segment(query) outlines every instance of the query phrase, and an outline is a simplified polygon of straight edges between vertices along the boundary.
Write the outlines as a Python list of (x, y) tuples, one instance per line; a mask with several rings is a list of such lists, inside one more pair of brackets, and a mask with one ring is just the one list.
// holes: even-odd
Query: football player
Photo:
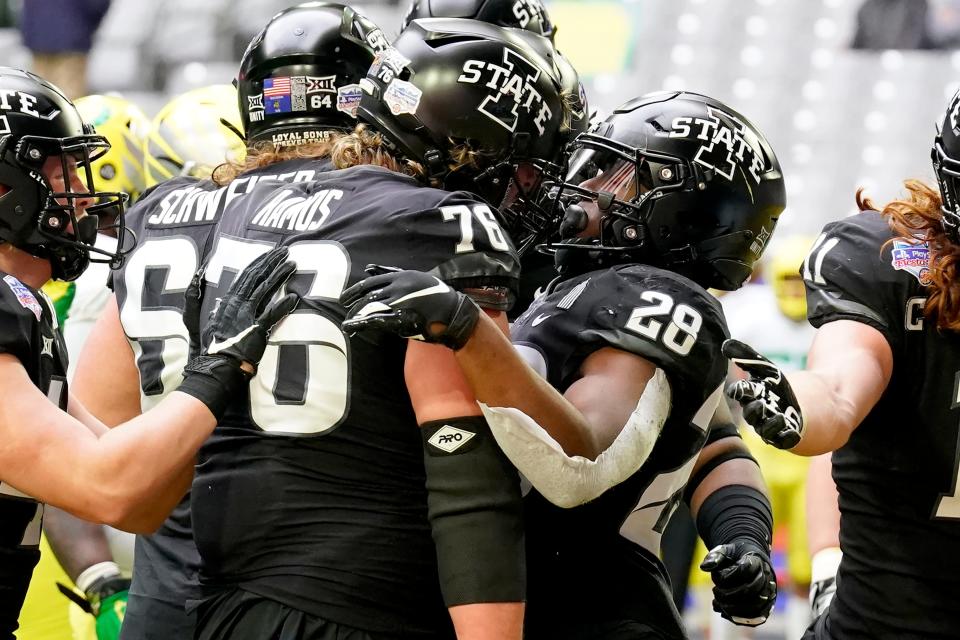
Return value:
[[(83, 606), (97, 617), (95, 622), (78, 607), (71, 607), (69, 617), (75, 639), (115, 640), (119, 632), (129, 580), (121, 574), (121, 569), (129, 576), (133, 547), (133, 535), (82, 521), (59, 509), (47, 508), (44, 515), (44, 533), (53, 551), (42, 553), (20, 617), (20, 637), (44, 640), (48, 637), (59, 637), (67, 627), (68, 601), (57, 591), (56, 583), (66, 584), (72, 579), (91, 604)], [(118, 95), (92, 95), (77, 99), (74, 103), (83, 121), (89, 124), (110, 143), (110, 150), (91, 162), (95, 191), (126, 193), (131, 203), (144, 191), (142, 149), (149, 121), (134, 103)], [(72, 379), (76, 359), (89, 331), (111, 293), (106, 285), (109, 270), (107, 264), (93, 264), (75, 281), (50, 280), (41, 288), (54, 304), (70, 357), (67, 380)], [(95, 245), (110, 250), (115, 250), (116, 238), (108, 235), (113, 229), (107, 213), (97, 213), (101, 228)], [(58, 562), (68, 570), (69, 578), (56, 566)], [(60, 615), (63, 624), (52, 622), (53, 615)]]
[[(310, 4), (294, 6), (274, 16), (243, 55), (236, 90), (228, 84), (190, 92), (172, 101), (155, 120), (148, 147), (152, 154), (146, 168), (151, 180), (160, 180), (126, 216), (138, 236), (138, 247), (114, 279), (115, 298), (107, 306), (78, 365), (75, 392), (108, 425), (117, 424), (161, 402), (176, 386), (188, 361), (189, 334), (182, 318), (183, 295), (193, 272), (206, 261), (214, 242), (214, 227), (229, 206), (239, 211), (257, 181), (280, 187), (288, 182), (309, 180), (328, 167), (327, 161), (313, 162), (292, 174), (278, 161), (316, 154), (332, 130), (353, 129), (358, 84), (373, 60), (373, 47), (386, 45), (378, 29), (343, 5)], [(193, 622), (185, 610), (185, 601), (197, 598), (199, 557), (193, 539), (188, 494), (156, 533), (136, 539), (134, 579), (121, 637), (125, 640), (193, 638)], [(271, 87), (284, 81), (300, 83), (305, 102), (293, 105), (289, 93), (278, 108), (263, 99), (272, 97)], [(250, 149), (231, 149), (238, 136), (231, 129), (239, 128)], [(219, 183), (207, 179), (217, 163)]]
[[(545, 179), (540, 172), (523, 171), (523, 180), (515, 180), (514, 184), (521, 190), (520, 201), (509, 207), (500, 207), (501, 223), (515, 244), (521, 259), (522, 276), (516, 304), (507, 314), (512, 321), (523, 312), (533, 300), (557, 274), (552, 257), (533, 249), (546, 240), (542, 232), (550, 227), (549, 213), (540, 206), (541, 192)], [(546, 9), (539, 0), (412, 0), (403, 22), (404, 29), (414, 19), (438, 17), (470, 18), (501, 26), (524, 29), (554, 39), (555, 29)], [(564, 76), (566, 84), (564, 92), (572, 98), (571, 120), (564, 137), (557, 142), (561, 146), (587, 130), (590, 114), (585, 92), (575, 72), (566, 72)], [(555, 160), (559, 160), (559, 146)]]
[[(270, 328), (297, 303), (295, 294), (267, 304), (290, 274), (284, 252), (276, 252), (252, 265), (223, 302), (227, 306), (209, 323), (215, 346), (192, 362), (180, 388), (157, 410), (111, 432), (66, 392), (66, 353), (51, 302), (37, 289), (52, 277), (69, 280), (79, 276), (92, 258), (119, 264), (128, 246), (111, 253), (94, 246), (100, 207), (122, 212), (124, 194), (94, 191), (90, 162), (110, 147), (104, 138), (93, 133), (59, 89), (28, 72), (0, 67), (0, 115), (6, 131), (0, 138), (0, 317), (0, 382), (6, 397), (0, 418), (0, 548), (0, 638), (11, 638), (37, 556), (44, 502), (67, 510), (82, 518), (137, 530), (155, 529), (180, 498), (189, 481), (194, 453), (215, 425), (226, 398), (245, 386), (262, 354)], [(122, 215), (118, 217), (119, 237), (124, 237)]]
[(878, 210), (858, 191), (859, 214), (826, 225), (802, 266), (810, 323), (818, 328), (803, 371), (785, 373), (743, 343), (729, 343), (724, 350), (750, 377), (727, 390), (744, 408), (744, 417), (769, 444), (806, 456), (832, 451), (833, 476), (839, 491), (841, 557), (834, 599), (806, 633), (807, 638), (893, 637), (954, 638), (960, 625), (960, 561), (951, 551), (960, 541), (960, 492), (958, 488), (958, 386), (960, 362), (956, 332), (960, 327), (960, 297), (956, 295), (960, 212), (957, 187), (960, 174), (960, 93), (952, 99), (937, 131), (932, 154), (940, 192), (915, 179), (905, 181), (907, 196)]
[[(486, 308), (500, 332), (517, 283), (517, 258), (489, 203), (501, 203), (521, 164), (536, 168), (554, 152), (569, 111), (563, 73), (547, 38), (471, 20), (414, 21), (388, 50), (379, 53), (357, 89), (337, 97), (345, 109), (357, 104), (360, 124), (353, 133), (331, 139), (329, 157), (336, 169), (297, 184), (257, 183), (238, 215), (223, 215), (206, 271), (207, 287), (218, 291), (246, 261), (279, 242), (289, 247), (300, 269), (291, 282), (307, 296), (289, 331), (274, 333), (264, 383), (239, 401), (202, 452), (192, 495), (194, 534), (201, 555), (204, 598), (197, 611), (198, 638), (333, 637), (334, 633), (364, 637), (439, 638), (514, 638), (520, 638), (524, 595), (523, 530), (518, 476), (496, 446), (448, 350), (387, 335), (349, 339), (339, 329), (347, 311), (337, 302), (343, 290), (364, 277), (364, 264), (383, 262), (436, 273)], [(281, 72), (268, 85), (263, 105), (271, 111), (289, 108), (294, 81)], [(294, 157), (273, 170), (295, 175), (321, 164), (316, 160)], [(278, 145), (300, 136), (296, 129), (274, 134)], [(257, 492), (254, 500), (239, 499), (246, 487)]]
[(567, 206), (560, 228), (564, 236), (579, 239), (555, 246), (564, 277), (513, 324), (514, 348), (467, 298), (428, 274), (406, 271), (376, 274), (346, 291), (342, 302), (353, 305), (344, 329), (377, 336), (377, 329), (451, 347), (478, 400), (508, 408), (482, 407), (499, 444), (536, 489), (525, 498), (529, 592), (525, 635), (530, 638), (685, 638), (658, 555), (660, 535), (679, 499), (689, 498), (701, 533), (712, 549), (701, 566), (713, 573), (717, 609), (736, 623), (756, 625), (766, 619), (777, 592), (768, 553), (773, 518), (756, 465), (737, 437), (729, 415), (717, 410), (727, 366), (719, 347), (728, 334), (719, 304), (703, 287), (737, 289), (749, 275), (785, 204), (783, 179), (772, 149), (747, 119), (717, 101), (692, 93), (660, 93), (638, 98), (618, 108), (608, 120), (578, 138), (568, 180), (556, 197)]

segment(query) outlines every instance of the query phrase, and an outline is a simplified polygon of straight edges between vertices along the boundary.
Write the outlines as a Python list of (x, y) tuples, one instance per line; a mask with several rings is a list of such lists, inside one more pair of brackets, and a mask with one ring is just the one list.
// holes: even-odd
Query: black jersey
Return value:
[[(20, 361), (34, 385), (64, 411), (67, 405), (67, 388), (66, 383), (67, 353), (52, 305), (44, 294), (20, 282), (16, 277), (0, 272), (0, 352), (13, 355)], [(0, 639), (12, 638), (35, 564), (38, 560), (43, 505), (6, 483), (0, 482)]]
[(528, 585), (527, 638), (564, 638), (568, 625), (607, 622), (618, 619), (641, 621), (677, 638), (683, 636), (682, 625), (671, 598), (668, 577), (658, 557), (661, 535), (676, 505), (707, 436), (708, 423), (719, 399), (727, 366), (719, 350), (728, 333), (719, 303), (698, 285), (679, 275), (646, 265), (629, 265), (588, 273), (562, 282), (546, 296), (539, 299), (513, 325), (513, 342), (523, 357), (561, 393), (580, 377), (581, 364), (591, 353), (608, 346), (639, 355), (665, 371), (672, 390), (672, 411), (648, 460), (633, 476), (586, 505), (566, 510), (554, 506), (533, 490), (526, 497)]
[[(260, 181), (306, 181), (328, 166), (323, 160), (300, 164), (293, 170), (285, 163), (243, 176), (222, 188), (209, 181), (186, 177), (165, 181), (146, 193), (127, 214), (127, 223), (138, 239), (137, 247), (112, 279), (124, 331), (130, 341), (140, 375), (141, 405), (144, 412), (156, 405), (182, 382), (182, 371), (188, 360), (189, 338), (182, 316), (184, 291), (205, 259), (214, 230), (225, 208), (240, 199)], [(189, 509), (189, 496), (186, 496), (155, 534), (137, 536), (135, 548), (135, 570), (130, 592), (132, 600), (143, 597), (170, 603), (182, 610), (185, 600), (196, 596), (199, 557), (193, 540)], [(187, 622), (186, 613), (180, 622), (171, 620), (166, 607), (161, 615), (144, 617), (155, 619), (150, 624), (170, 626), (161, 635), (180, 637)], [(124, 638), (142, 637), (142, 631), (124, 626)], [(134, 602), (136, 608), (150, 607)]]
[(364, 266), (370, 263), (428, 271), (455, 286), (481, 292), (484, 300), (506, 302), (517, 287), (517, 257), (489, 208), (466, 195), (422, 187), (413, 179), (372, 165), (328, 172), (304, 184), (260, 185), (222, 220), (206, 269), (205, 305), (223, 293), (241, 268), (278, 243), (286, 244), (299, 268), (288, 285), (304, 295), (299, 307), (276, 328), (248, 392), (237, 398), (201, 452), (192, 494), (195, 536), (203, 562), (201, 581), (208, 594), (235, 586), (325, 619), (389, 637), (432, 637), (451, 633), (439, 589), (435, 553), (427, 517), (422, 442), (404, 380), (405, 340), (389, 335), (361, 334), (349, 339), (339, 329), (346, 312), (337, 302), (342, 290), (364, 277)]
[(520, 316), (547, 288), (550, 282), (559, 276), (556, 269), (554, 256), (543, 254), (535, 251), (531, 251), (522, 257), (521, 266), (521, 279), (517, 301), (509, 315), (511, 321)]
[(960, 398), (960, 335), (939, 331), (922, 317), (927, 295), (929, 250), (925, 243), (913, 244), (894, 238), (885, 221), (875, 212), (865, 212), (826, 226), (803, 266), (810, 322), (816, 327), (839, 319), (865, 323), (881, 332), (889, 343), (894, 363), (892, 379), (879, 401), (855, 431), (846, 445), (833, 453), (833, 473), (840, 495), (842, 561), (838, 576), (838, 590), (825, 625), (833, 638), (956, 638), (960, 632), (960, 559), (954, 550), (960, 547), (960, 491), (958, 487)]

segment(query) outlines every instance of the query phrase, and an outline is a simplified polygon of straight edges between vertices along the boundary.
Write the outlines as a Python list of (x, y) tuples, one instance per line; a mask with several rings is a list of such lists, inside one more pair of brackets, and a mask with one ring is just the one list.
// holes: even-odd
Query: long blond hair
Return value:
[[(909, 179), (904, 182), (907, 193), (907, 197), (889, 202), (880, 212), (896, 235), (910, 241), (921, 240), (927, 242), (930, 249), (929, 294), (924, 310), (925, 317), (940, 329), (960, 331), (960, 263), (960, 248), (947, 234), (942, 223), (942, 199), (938, 190), (917, 179)], [(877, 210), (871, 199), (865, 196), (862, 187), (857, 193), (856, 201), (860, 210)]]
[(374, 165), (424, 180), (426, 173), (421, 165), (415, 162), (403, 159), (389, 148), (380, 133), (374, 131), (364, 124), (358, 124), (352, 132), (330, 131), (324, 139), (296, 146), (277, 149), (269, 142), (260, 142), (249, 145), (244, 162), (224, 162), (213, 171), (212, 180), (219, 186), (224, 186), (244, 173), (293, 159), (318, 159), (329, 158), (336, 169), (343, 169), (359, 165)]
[(245, 157), (242, 162), (228, 161), (216, 167), (213, 172), (211, 178), (214, 183), (221, 187), (227, 185), (243, 173), (263, 168), (281, 162), (293, 159), (317, 159), (329, 157), (332, 146), (332, 138), (338, 134), (332, 133), (328, 138), (301, 145), (276, 149), (271, 142), (259, 142), (251, 144), (247, 148)]
[(426, 171), (419, 163), (403, 158), (388, 145), (382, 134), (361, 123), (356, 126), (353, 131), (335, 136), (332, 145), (330, 153), (331, 160), (335, 168), (344, 169), (360, 165), (376, 165), (400, 173), (421, 179), (426, 179)]

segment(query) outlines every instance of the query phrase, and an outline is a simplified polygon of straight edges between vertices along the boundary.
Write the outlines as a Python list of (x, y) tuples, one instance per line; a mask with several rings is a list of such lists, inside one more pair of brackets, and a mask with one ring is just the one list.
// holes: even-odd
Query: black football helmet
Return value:
[[(498, 206), (502, 204), (518, 164), (527, 163), (543, 174), (555, 174), (574, 126), (582, 128), (586, 111), (578, 79), (570, 64), (554, 50), (549, 40), (525, 30), (503, 28), (473, 19), (415, 19), (388, 50), (378, 54), (364, 81), (358, 119), (373, 125), (404, 157), (417, 162), (447, 190), (467, 190)], [(455, 151), (466, 144), (474, 154), (475, 163), (458, 163)]]
[[(553, 202), (563, 211), (557, 232), (570, 240), (552, 246), (561, 268), (594, 268), (623, 262), (641, 262), (679, 272), (704, 286), (725, 290), (736, 290), (748, 279), (755, 261), (762, 255), (786, 202), (783, 174), (771, 146), (753, 124), (742, 115), (715, 99), (689, 92), (659, 92), (632, 99), (573, 142), (565, 184), (554, 191)], [(571, 239), (589, 227), (585, 204), (599, 215), (599, 237)]]
[(259, 34), (253, 38), (243, 55), (236, 83), (242, 124), (247, 142), (270, 141), (278, 148), (316, 141), (325, 137), (330, 130), (348, 130), (353, 129), (361, 92), (358, 83), (364, 77), (376, 51), (387, 47), (387, 42), (380, 29), (369, 20), (349, 7), (335, 3), (307, 2), (287, 9), (275, 15)]
[[(115, 269), (121, 264), (124, 255), (133, 249), (134, 240), (123, 222), (123, 206), (128, 196), (120, 192), (96, 191), (90, 164), (111, 149), (105, 137), (96, 134), (91, 126), (84, 124), (77, 110), (59, 89), (32, 73), (8, 67), (0, 67), (0, 163), (0, 239), (31, 254), (50, 261), (54, 279), (73, 280), (85, 270), (91, 260), (108, 263)], [(55, 191), (41, 169), (49, 158), (59, 158), (63, 177), (71, 176), (71, 159), (86, 191), (74, 191), (69, 179), (65, 179), (64, 189)], [(94, 246), (98, 227), (97, 211), (108, 211), (118, 217), (111, 225), (120, 240), (116, 251), (110, 252)], [(76, 200), (91, 198), (97, 202), (86, 208), (86, 216), (77, 218)]]
[(942, 199), (942, 224), (953, 242), (960, 244), (960, 90), (953, 96), (937, 130), (932, 151), (932, 160)]
[(500, 26), (524, 29), (554, 40), (555, 28), (541, 0), (412, 0), (402, 23), (404, 30), (414, 19), (429, 18), (466, 18), (478, 20)]

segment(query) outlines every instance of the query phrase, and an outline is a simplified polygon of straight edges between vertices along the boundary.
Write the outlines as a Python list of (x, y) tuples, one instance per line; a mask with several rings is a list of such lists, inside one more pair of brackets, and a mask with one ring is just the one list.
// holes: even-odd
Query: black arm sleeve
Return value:
[(441, 589), (447, 606), (488, 602), (519, 602), (525, 599), (526, 574), (521, 492), (518, 473), (497, 446), (484, 417), (463, 417), (422, 424), (428, 496), (428, 512), (437, 552)]
[(756, 544), (759, 548), (769, 550), (772, 542), (773, 519), (771, 506), (768, 498), (761, 492), (755, 488), (743, 485), (727, 485), (710, 494), (704, 501), (698, 512), (696, 524), (699, 533), (708, 548), (732, 542), (739, 539), (746, 539)]

